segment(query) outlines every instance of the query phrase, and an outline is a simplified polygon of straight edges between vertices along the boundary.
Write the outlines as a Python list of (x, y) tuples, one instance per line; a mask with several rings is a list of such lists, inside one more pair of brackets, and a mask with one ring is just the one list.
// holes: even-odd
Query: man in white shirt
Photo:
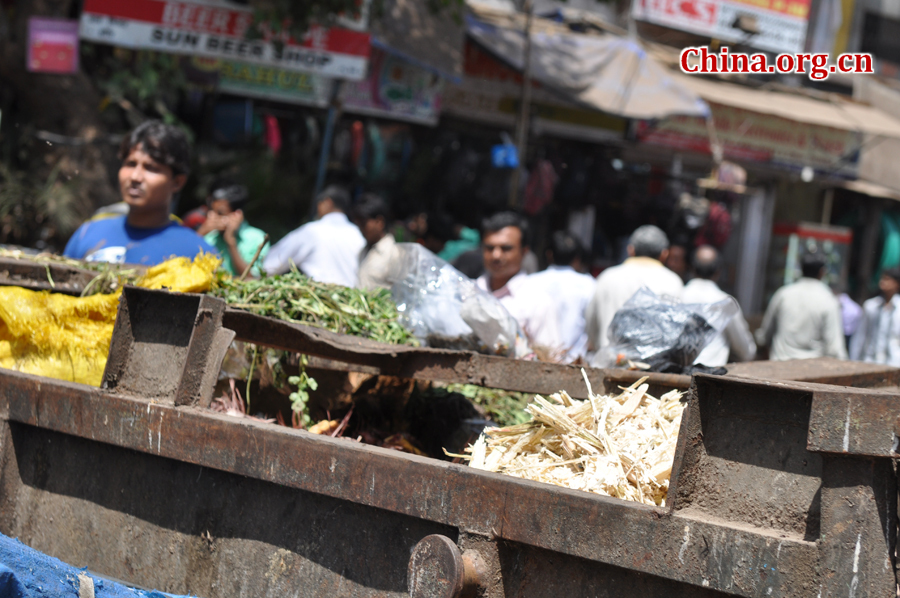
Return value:
[(900, 267), (884, 270), (879, 282), (880, 295), (867, 300), (863, 305), (863, 316), (862, 321), (851, 338), (850, 351), (850, 359), (883, 364), (900, 368), (900, 308)]
[(817, 254), (806, 254), (801, 263), (803, 278), (777, 290), (770, 301), (761, 326), (756, 332), (757, 345), (770, 347), (769, 359), (774, 360), (806, 359), (826, 356), (846, 360), (847, 354), (841, 320), (840, 304), (830, 288), (821, 281), (825, 271), (825, 262), (823, 257)]
[[(756, 346), (744, 315), (739, 311), (731, 320), (723, 332), (717, 335), (699, 354), (694, 363), (714, 367), (724, 366), (729, 360), (729, 354), (732, 362), (753, 360), (756, 353)], [(682, 298), (685, 304), (704, 304), (715, 303), (729, 297), (716, 283), (720, 272), (720, 263), (718, 252), (711, 246), (705, 245), (696, 249), (693, 259), (693, 269), (695, 277), (686, 284)]]
[(659, 296), (680, 301), (684, 286), (680, 277), (662, 264), (667, 259), (669, 242), (665, 233), (654, 225), (644, 225), (635, 230), (630, 237), (627, 249), (629, 257), (621, 265), (609, 268), (599, 276), (595, 285), (593, 297), (585, 313), (589, 350), (596, 351), (609, 344), (607, 330), (616, 312), (642, 287), (646, 287)]
[(350, 207), (350, 196), (346, 190), (338, 186), (329, 186), (316, 198), (317, 220), (308, 223), (291, 232), (272, 247), (266, 257), (263, 267), (268, 274), (281, 274), (289, 271), (293, 262), (303, 273), (316, 281), (352, 287), (356, 285), (360, 251), (365, 247), (366, 242), (356, 225), (349, 221), (346, 214)]
[(557, 231), (551, 237), (551, 249), (546, 252), (550, 264), (546, 270), (530, 275), (530, 280), (546, 291), (552, 298), (564, 349), (566, 350), (565, 362), (570, 363), (587, 356), (587, 337), (584, 314), (593, 294), (595, 281), (590, 275), (580, 273), (583, 250), (578, 240), (567, 232)]
[(389, 219), (389, 210), (387, 205), (378, 195), (367, 193), (362, 196), (354, 210), (354, 220), (366, 241), (366, 245), (360, 253), (360, 262), (357, 287), (364, 289), (391, 288), (395, 277), (393, 271), (399, 269), (400, 264), (397, 255), (396, 241), (391, 233), (387, 231)]
[(528, 241), (528, 226), (524, 218), (510, 212), (501, 212), (487, 219), (483, 224), (482, 247), (486, 273), (477, 279), (476, 284), (485, 291), (492, 293), (516, 320), (528, 338), (532, 347), (540, 347), (550, 351), (551, 357), (559, 357), (563, 347), (552, 299), (541, 287), (533, 283), (528, 275), (521, 271), (522, 263)]

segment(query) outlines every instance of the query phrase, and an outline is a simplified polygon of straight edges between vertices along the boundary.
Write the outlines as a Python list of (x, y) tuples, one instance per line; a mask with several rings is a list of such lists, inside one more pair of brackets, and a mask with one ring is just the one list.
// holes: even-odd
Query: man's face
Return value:
[(365, 240), (371, 245), (379, 241), (384, 236), (385, 226), (385, 219), (381, 216), (365, 219), (358, 222), (358, 225)]
[(879, 289), (884, 296), (889, 298), (900, 292), (900, 283), (889, 275), (882, 275), (879, 281)]
[(144, 150), (142, 145), (137, 145), (131, 150), (119, 169), (119, 180), (121, 197), (131, 208), (143, 211), (168, 210), (173, 194), (179, 191), (183, 187), (186, 180), (186, 175), (174, 175), (171, 167), (158, 163), (148, 154)]
[(509, 226), (486, 235), (482, 243), (484, 267), (492, 278), (510, 278), (519, 272), (524, 255), (524, 250), (521, 230), (517, 227)]
[(227, 199), (218, 199), (210, 202), (210, 211), (214, 212), (221, 216), (226, 216), (230, 215), (233, 211), (231, 205)]

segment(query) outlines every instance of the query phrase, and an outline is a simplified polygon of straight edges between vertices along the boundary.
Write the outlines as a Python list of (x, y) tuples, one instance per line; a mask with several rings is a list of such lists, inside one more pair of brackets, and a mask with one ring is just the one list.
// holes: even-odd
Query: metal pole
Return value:
[(335, 124), (338, 118), (340, 110), (339, 101), (339, 94), (343, 81), (337, 78), (333, 83), (326, 124), (326, 128), (323, 138), (318, 166), (314, 193), (313, 195), (314, 199), (323, 189), (327, 169), (328, 159), (333, 138)]
[(511, 179), (508, 202), (510, 208), (516, 208), (518, 204), (518, 190), (522, 172), (524, 168), (524, 161), (527, 148), (529, 127), (531, 95), (532, 91), (531, 80), (531, 50), (532, 42), (531, 33), (533, 20), (534, 6), (532, 0), (525, 0), (524, 8), (526, 12), (526, 24), (524, 32), (525, 41), (524, 50), (523, 79), (520, 109), (517, 125), (516, 136), (516, 142), (519, 165), (515, 170)]

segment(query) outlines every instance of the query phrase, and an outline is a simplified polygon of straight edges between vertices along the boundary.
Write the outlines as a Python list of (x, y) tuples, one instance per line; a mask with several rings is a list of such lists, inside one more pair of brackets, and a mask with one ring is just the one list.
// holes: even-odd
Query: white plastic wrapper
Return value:
[(396, 246), (396, 266), (390, 275), (392, 283), (392, 295), (400, 314), (401, 323), (426, 346), (469, 350), (524, 359), (532, 353), (518, 324), (495, 297), (478, 288), (473, 280), (464, 275), (421, 245), (412, 243), (401, 243)]
[(716, 335), (723, 331), (730, 321), (740, 311), (736, 301), (730, 297), (715, 303), (705, 304), (684, 304), (659, 297), (644, 286), (634, 294), (616, 313), (609, 327), (608, 336), (610, 343), (597, 354), (595, 365), (602, 367), (626, 366), (628, 361), (646, 363), (651, 371), (678, 373), (689, 370), (697, 356)]

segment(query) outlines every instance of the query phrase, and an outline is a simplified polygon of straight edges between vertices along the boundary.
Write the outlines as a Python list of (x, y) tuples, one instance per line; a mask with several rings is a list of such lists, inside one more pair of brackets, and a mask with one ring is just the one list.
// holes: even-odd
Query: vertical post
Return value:
[(516, 144), (519, 161), (519, 165), (515, 170), (511, 178), (508, 202), (510, 208), (516, 208), (518, 204), (518, 191), (527, 147), (530, 115), (530, 108), (532, 87), (531, 82), (531, 52), (532, 40), (531, 33), (534, 9), (532, 0), (525, 0), (524, 7), (526, 14), (526, 23), (524, 35), (523, 80), (520, 107), (517, 123), (516, 134)]
[(762, 311), (762, 295), (764, 290), (766, 265), (771, 234), (774, 205), (774, 198), (771, 192), (764, 189), (759, 189), (741, 199), (741, 215), (739, 245), (738, 266), (737, 270), (740, 274), (735, 281), (735, 295), (745, 314), (754, 314)]
[(322, 142), (321, 151), (318, 166), (315, 187), (313, 197), (317, 196), (321, 191), (324, 186), (325, 177), (327, 170), (328, 159), (333, 138), (335, 124), (340, 112), (339, 99), (340, 90), (343, 82), (341, 79), (335, 79), (333, 82), (326, 123), (326, 127)]
[(833, 186), (825, 190), (823, 201), (822, 219), (821, 222), (824, 225), (829, 225), (831, 220), (831, 215), (833, 210), (834, 190)]
[(855, 294), (855, 299), (860, 302), (868, 298), (869, 287), (870, 281), (876, 269), (880, 257), (877, 253), (878, 241), (881, 230), (882, 202), (872, 197), (866, 204), (866, 222), (861, 241), (858, 285)]

